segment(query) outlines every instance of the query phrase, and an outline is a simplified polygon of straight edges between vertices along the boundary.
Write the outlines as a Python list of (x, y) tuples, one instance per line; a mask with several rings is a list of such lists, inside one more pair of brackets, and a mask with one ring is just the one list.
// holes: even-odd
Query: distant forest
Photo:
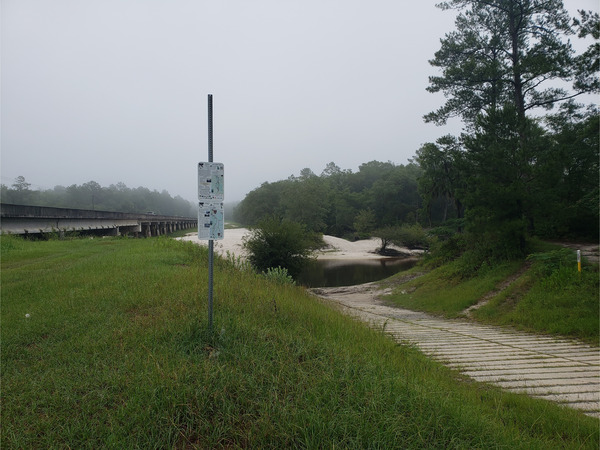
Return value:
[(187, 217), (195, 217), (197, 213), (197, 205), (178, 196), (173, 197), (165, 190), (160, 192), (143, 187), (131, 188), (120, 182), (104, 188), (94, 180), (81, 185), (57, 186), (48, 190), (31, 190), (31, 184), (26, 181), (24, 177), (19, 176), (11, 186), (1, 185), (1, 201), (5, 203), (95, 210), (142, 213), (151, 211), (159, 215), (165, 215)]
[[(254, 226), (265, 216), (275, 216), (304, 224), (312, 231), (347, 237), (357, 232), (381, 227), (391, 224), (414, 223), (422, 219), (419, 215), (424, 204), (418, 192), (418, 180), (422, 172), (418, 164), (396, 165), (391, 162), (371, 161), (360, 166), (358, 172), (354, 173), (350, 170), (343, 170), (333, 162), (329, 163), (319, 177), (309, 168), (302, 169), (299, 176), (292, 176), (287, 179), (271, 183), (266, 182), (248, 194), (235, 210), (235, 220), (247, 226)], [(436, 214), (444, 206), (440, 205), (432, 211)]]

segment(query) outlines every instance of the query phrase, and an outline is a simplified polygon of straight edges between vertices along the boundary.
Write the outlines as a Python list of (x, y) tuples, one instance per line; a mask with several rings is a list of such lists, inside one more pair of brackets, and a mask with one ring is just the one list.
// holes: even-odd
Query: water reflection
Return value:
[(407, 270), (414, 266), (417, 262), (417, 258), (382, 258), (384, 259), (358, 260), (318, 260), (311, 263), (297, 278), (297, 283), (307, 287), (323, 287), (346, 286), (354, 285), (376, 281), (389, 277), (400, 271)]

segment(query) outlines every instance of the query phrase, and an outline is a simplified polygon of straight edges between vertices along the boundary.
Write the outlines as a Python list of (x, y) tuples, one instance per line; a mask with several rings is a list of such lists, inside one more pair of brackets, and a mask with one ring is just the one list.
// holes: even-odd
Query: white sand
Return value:
[[(381, 259), (385, 258), (374, 252), (380, 245), (380, 239), (374, 238), (352, 242), (334, 236), (324, 235), (323, 239), (328, 246), (315, 254), (319, 260), (326, 259), (336, 260), (345, 259)], [(224, 239), (220, 240), (214, 241), (214, 248), (217, 253), (225, 255), (229, 252), (236, 257), (245, 257), (242, 245), (242, 238), (249, 233), (249, 230), (242, 228), (236, 229), (226, 229), (224, 233)], [(196, 233), (190, 233), (181, 239), (194, 242), (201, 245), (208, 245), (208, 241), (199, 241)], [(404, 248), (390, 247), (407, 254), (417, 254), (421, 251), (412, 251)]]
[[(214, 251), (222, 255), (226, 255), (228, 251), (236, 257), (243, 257), (245, 256), (242, 244), (242, 239), (249, 231), (243, 227), (238, 229), (226, 229), (224, 232), (224, 239), (214, 241)], [(199, 240), (196, 232), (186, 234), (183, 238), (177, 238), (186, 241), (190, 241), (200, 245), (208, 245), (208, 241), (204, 240)]]

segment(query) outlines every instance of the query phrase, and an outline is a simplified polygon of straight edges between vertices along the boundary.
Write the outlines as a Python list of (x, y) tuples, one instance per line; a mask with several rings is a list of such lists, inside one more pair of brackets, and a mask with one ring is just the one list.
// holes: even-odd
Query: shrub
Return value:
[(426, 261), (429, 266), (436, 267), (445, 264), (457, 258), (465, 251), (467, 242), (463, 233), (456, 233), (449, 236), (440, 235), (431, 240), (430, 251), (427, 256)]
[(549, 276), (563, 267), (567, 267), (576, 268), (576, 260), (574, 251), (567, 248), (559, 249), (542, 253), (535, 253), (528, 256), (527, 259), (533, 262), (533, 271), (537, 277), (544, 277)]
[(288, 284), (294, 285), (295, 282), (292, 276), (290, 276), (287, 269), (280, 267), (275, 267), (271, 268), (268, 268), (264, 275), (267, 279), (283, 285)]
[(381, 247), (377, 251), (381, 254), (386, 254), (388, 251), (387, 246), (393, 243), (398, 227), (389, 226), (382, 228), (378, 229), (373, 232), (373, 235), (381, 240)]
[(250, 235), (245, 238), (243, 246), (248, 253), (248, 259), (251, 265), (259, 272), (266, 272), (270, 268), (280, 267), (286, 269), (290, 276), (296, 277), (311, 257), (312, 249), (314, 245), (314, 238), (301, 224), (271, 216), (260, 221), (257, 227), (251, 229)]
[(390, 226), (373, 231), (373, 235), (381, 240), (381, 247), (378, 251), (382, 254), (387, 253), (387, 245), (392, 244), (412, 249), (425, 249), (429, 247), (429, 239), (424, 229), (419, 225), (405, 225), (399, 226)]
[(404, 224), (398, 230), (396, 245), (401, 245), (411, 249), (427, 249), (430, 244), (427, 234), (423, 228), (419, 224), (409, 225)]

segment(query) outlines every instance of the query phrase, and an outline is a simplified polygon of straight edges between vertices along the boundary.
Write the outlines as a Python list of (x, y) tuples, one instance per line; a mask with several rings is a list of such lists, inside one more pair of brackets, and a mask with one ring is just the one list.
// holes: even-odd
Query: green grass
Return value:
[(580, 275), (574, 263), (563, 262), (556, 267), (548, 268), (544, 262), (537, 261), (520, 279), (481, 308), (474, 312), (474, 317), (479, 320), (498, 325), (508, 325), (528, 331), (540, 331), (546, 333), (579, 338), (597, 346), (600, 333), (600, 322), (598, 314), (599, 284), (597, 268), (592, 265), (586, 265)]
[[(451, 263), (435, 269), (419, 277), (395, 287), (394, 293), (386, 297), (386, 300), (398, 306), (409, 309), (428, 312), (453, 318), (460, 316), (465, 309), (474, 304), (484, 295), (494, 289), (496, 285), (508, 277), (518, 269), (520, 263), (507, 263), (482, 272), (466, 279), (459, 275), (454, 267), (455, 263)], [(400, 279), (406, 276), (404, 272), (395, 277)], [(417, 267), (411, 270), (417, 273), (421, 268)], [(394, 285), (394, 277), (387, 282)]]
[(207, 448), (219, 447), (468, 448), (599, 448), (598, 420), (552, 404), (461, 380), (457, 373), (429, 360), (413, 348), (395, 345), (390, 339), (342, 315), (298, 287), (274, 283), (217, 258), (215, 269), (215, 332), (206, 330), (207, 249), (165, 238), (143, 239), (111, 238), (32, 242), (1, 236), (2, 408), (1, 447), (6, 448)]
[[(458, 260), (440, 267), (407, 282), (402, 282), (406, 271), (382, 283), (394, 287), (393, 293), (386, 297), (387, 302), (409, 309), (427, 312), (452, 318), (463, 316), (466, 309), (491, 293), (489, 302), (471, 313), (474, 319), (487, 323), (517, 328), (522, 330), (577, 338), (595, 345), (599, 345), (600, 323), (598, 312), (599, 284), (597, 267), (591, 264), (585, 265), (582, 274), (578, 275), (574, 251), (549, 245), (541, 251), (530, 256), (531, 262), (516, 261), (483, 268), (469, 276), (465, 276), (463, 261)], [(520, 275), (504, 289), (500, 289), (505, 280), (514, 275)], [(419, 272), (423, 268), (415, 267), (411, 272)]]

